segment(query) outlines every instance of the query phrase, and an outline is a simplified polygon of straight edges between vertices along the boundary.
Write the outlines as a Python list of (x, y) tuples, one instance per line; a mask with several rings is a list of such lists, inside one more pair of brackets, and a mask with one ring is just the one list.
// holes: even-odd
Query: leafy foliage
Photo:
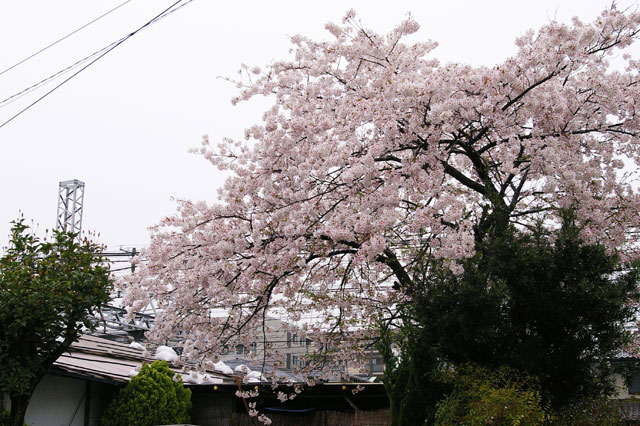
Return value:
[(438, 404), (434, 425), (439, 426), (467, 425), (472, 426), (489, 425), (502, 426), (525, 425), (530, 426), (543, 425), (547, 416), (542, 406), (540, 394), (535, 380), (514, 370), (507, 367), (502, 367), (492, 371), (468, 365), (457, 371), (453, 376), (454, 386), (453, 391), (442, 401)]
[[(448, 394), (446, 372), (469, 363), (495, 370), (507, 366), (537, 379), (542, 401), (558, 409), (573, 402), (608, 394), (612, 391), (611, 374), (618, 366), (609, 362), (631, 338), (622, 325), (634, 317), (634, 302), (638, 296), (636, 267), (622, 264), (601, 245), (583, 243), (573, 212), (563, 212), (563, 225), (552, 237), (540, 229), (525, 234), (510, 227), (492, 226), (492, 233), (478, 243), (476, 255), (464, 262), (464, 272), (457, 276), (438, 259), (428, 259), (415, 266), (413, 280), (416, 285), (405, 290), (412, 296), (391, 322), (383, 322), (379, 345), (386, 364), (385, 383), (391, 403), (394, 425), (415, 425), (417, 418), (404, 419), (415, 415), (432, 423), (436, 402)], [(496, 400), (511, 393), (501, 390), (495, 393)]]
[(168, 424), (189, 423), (191, 406), (191, 391), (184, 388), (179, 376), (174, 374), (165, 361), (155, 361), (151, 365), (145, 364), (140, 371), (117, 395), (109, 404), (102, 419), (102, 426), (149, 426), (159, 424)]
[[(422, 336), (417, 327), (407, 327), (391, 330), (387, 323), (381, 323), (380, 338), (376, 345), (383, 357), (385, 364), (383, 382), (389, 399), (391, 416), (391, 426), (412, 426), (422, 424), (426, 418), (430, 421), (434, 418), (437, 402), (447, 393), (451, 390), (450, 384), (446, 382), (442, 372), (444, 368), (433, 347), (429, 346), (428, 342), (421, 341)], [(398, 351), (397, 356), (394, 351)]]
[(470, 362), (493, 367), (507, 365), (539, 378), (544, 397), (557, 407), (575, 399), (607, 394), (612, 391), (609, 375), (614, 367), (609, 362), (630, 339), (622, 324), (633, 319), (634, 310), (632, 302), (638, 298), (637, 281), (639, 272), (634, 268), (628, 269), (598, 244), (584, 244), (572, 213), (566, 213), (562, 227), (553, 238), (540, 232), (522, 234), (510, 228), (493, 235), (480, 246), (476, 256), (464, 262), (465, 272), (458, 277), (442, 267), (428, 271), (424, 287), (416, 291), (413, 306), (415, 318), (419, 319), (425, 339), (435, 345), (444, 359), (457, 365)]
[(12, 420), (17, 426), (22, 424), (28, 401), (37, 384), (52, 364), (77, 338), (83, 327), (93, 328), (89, 318), (90, 313), (100, 305), (108, 301), (111, 287), (108, 267), (101, 264), (101, 247), (87, 240), (76, 242), (75, 235), (55, 230), (51, 241), (42, 240), (30, 233), (22, 218), (12, 223), (10, 244), (0, 261), (0, 391), (8, 393), (11, 399)]
[[(11, 422), (11, 412), (9, 411), (0, 411), (0, 426), (10, 426), (14, 423)], [(23, 426), (30, 426), (25, 423), (23, 423)]]
[(627, 424), (623, 417), (622, 405), (620, 401), (601, 397), (599, 398), (592, 398), (577, 402), (564, 407), (557, 412), (555, 418), (549, 424), (560, 426), (624, 426)]

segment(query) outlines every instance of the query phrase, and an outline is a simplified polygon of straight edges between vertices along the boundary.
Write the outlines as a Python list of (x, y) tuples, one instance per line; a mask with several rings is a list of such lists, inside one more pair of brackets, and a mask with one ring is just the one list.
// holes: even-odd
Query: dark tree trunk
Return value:
[(11, 394), (10, 397), (11, 403), (10, 426), (23, 426), (26, 412), (31, 396), (31, 394), (26, 395), (22, 394)]

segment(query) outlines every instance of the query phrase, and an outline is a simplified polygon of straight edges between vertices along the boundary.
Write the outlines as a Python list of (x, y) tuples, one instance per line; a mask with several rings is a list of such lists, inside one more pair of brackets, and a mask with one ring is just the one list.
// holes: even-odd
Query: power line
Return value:
[(124, 37), (92, 53), (84, 58), (77, 61), (71, 65), (43, 79), (39, 82), (32, 85), (0, 101), (0, 108), (2, 108), (21, 98), (39, 87), (69, 72), (109, 48), (125, 38)]
[[(180, 6), (176, 6), (184, 1), (182, 0), (178, 0), (166, 9), (146, 23), (134, 31), (97, 52), (104, 52), (60, 83), (40, 97), (14, 115), (6, 121), (0, 124), (0, 129), (35, 105), (66, 83), (103, 57), (130, 38), (139, 32), (143, 30), (181, 8), (194, 1), (195, 0), (188, 0)], [(75, 67), (74, 63), (71, 67)], [(44, 80), (51, 80), (49, 78)], [(54, 75), (60, 74), (59, 72)], [(24, 90), (20, 92), (21, 94)]]
[(27, 57), (6, 69), (0, 72), (0, 76), (1, 75), (11, 70), (41, 53), (52, 47), (71, 36), (94, 23), (104, 17), (110, 14), (121, 7), (133, 0), (127, 0), (122, 3), (101, 15), (84, 25), (78, 28), (70, 33), (50, 44)]
[(116, 272), (126, 270), (132, 270), (132, 267), (130, 266), (126, 266), (128, 267), (124, 267), (115, 269), (112, 269), (108, 272)]

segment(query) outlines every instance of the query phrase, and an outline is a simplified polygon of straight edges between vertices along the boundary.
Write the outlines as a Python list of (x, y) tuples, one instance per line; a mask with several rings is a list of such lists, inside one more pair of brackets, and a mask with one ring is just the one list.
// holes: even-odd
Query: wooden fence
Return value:
[[(359, 411), (354, 413), (333, 411), (318, 411), (306, 414), (295, 414), (267, 413), (267, 415), (272, 421), (272, 426), (386, 426), (390, 425), (389, 409), (381, 410)], [(228, 426), (249, 426), (262, 425), (257, 420), (255, 421), (245, 413), (241, 413), (233, 412)]]

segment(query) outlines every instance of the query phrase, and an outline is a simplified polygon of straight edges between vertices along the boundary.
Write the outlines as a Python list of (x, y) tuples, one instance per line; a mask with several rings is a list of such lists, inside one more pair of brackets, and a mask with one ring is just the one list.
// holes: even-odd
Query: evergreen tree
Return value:
[[(631, 338), (623, 325), (632, 319), (635, 311), (631, 302), (638, 298), (637, 282), (638, 271), (621, 263), (616, 256), (597, 244), (584, 244), (572, 213), (566, 212), (562, 227), (553, 237), (539, 228), (534, 232), (522, 233), (509, 226), (486, 227), (484, 238), (478, 239), (476, 255), (464, 262), (464, 272), (457, 277), (441, 261), (427, 260), (414, 271), (415, 288), (407, 289), (412, 301), (401, 309), (404, 317), (395, 340), (390, 338), (391, 332), (384, 330), (380, 345), (388, 368), (384, 375), (393, 406), (403, 406), (405, 400), (419, 397), (420, 385), (413, 386), (411, 381), (397, 380), (401, 377), (435, 378), (438, 383), (444, 371), (468, 363), (494, 369), (507, 366), (539, 379), (543, 400), (557, 408), (582, 398), (594, 397), (612, 393), (611, 374), (615, 365), (610, 362)], [(431, 422), (436, 397), (432, 396), (424, 402), (430, 406), (421, 408), (421, 412)], [(419, 365), (413, 361), (415, 353), (424, 354), (433, 361)], [(405, 342), (395, 347), (401, 354), (395, 357), (390, 350), (393, 340)], [(441, 385), (440, 399), (446, 394), (446, 387)], [(394, 425), (409, 425), (414, 423), (394, 421)], [(395, 417), (400, 420), (404, 415), (396, 412)]]
[(110, 402), (102, 419), (102, 426), (147, 426), (165, 424), (189, 423), (190, 419), (191, 401), (191, 391), (184, 388), (181, 379), (170, 369), (165, 361), (155, 361), (151, 365), (145, 364), (137, 375), (130, 380), (126, 387), (122, 388), (115, 398)]

